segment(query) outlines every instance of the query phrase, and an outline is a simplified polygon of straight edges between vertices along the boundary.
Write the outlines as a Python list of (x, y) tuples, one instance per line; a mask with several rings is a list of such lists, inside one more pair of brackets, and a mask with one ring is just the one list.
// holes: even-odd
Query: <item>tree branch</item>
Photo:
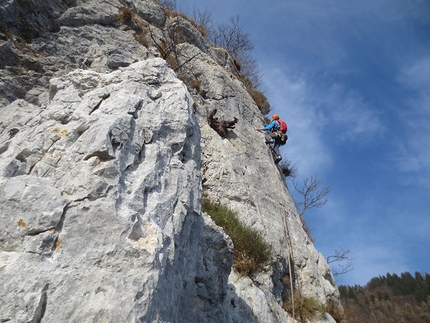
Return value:
[(336, 270), (332, 269), (332, 272), (334, 276), (338, 276), (339, 275), (344, 274), (354, 269), (353, 263), (351, 262), (355, 259), (349, 257), (350, 250), (346, 249), (340, 248), (340, 250), (335, 250), (335, 254), (331, 255), (326, 258), (328, 264), (330, 264), (336, 262), (342, 262), (346, 260), (347, 264), (345, 265), (341, 263), (339, 264), (340, 270)]
[(320, 188), (322, 182), (317, 179), (316, 174), (310, 177), (306, 177), (303, 181), (303, 186), (299, 187), (297, 183), (293, 182), (294, 187), (297, 192), (303, 196), (303, 202), (295, 204), (298, 209), (302, 206), (302, 210), (298, 213), (302, 217), (304, 213), (307, 209), (314, 208), (320, 208), (326, 204), (328, 200), (327, 196), (331, 190), (329, 187), (324, 187)]

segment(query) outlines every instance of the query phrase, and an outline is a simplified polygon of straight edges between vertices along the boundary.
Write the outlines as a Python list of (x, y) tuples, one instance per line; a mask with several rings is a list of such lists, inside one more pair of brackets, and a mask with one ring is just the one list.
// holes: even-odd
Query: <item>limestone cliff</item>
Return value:
[[(338, 299), (337, 287), (324, 257), (318, 253), (304, 231), (282, 174), (274, 163), (261, 133), (251, 131), (260, 124), (260, 112), (241, 82), (232, 60), (224, 49), (213, 47), (187, 19), (167, 14), (156, 1), (122, 0), (19, 0), (0, 4), (0, 202), (0, 219), (2, 227), (0, 238), (0, 322), (296, 322), (282, 307), (282, 297), (290, 292), (289, 276), (293, 278), (295, 291), (306, 297), (314, 297), (323, 303)], [(228, 236), (200, 209), (203, 191), (208, 198), (236, 210), (243, 223), (259, 231), (272, 248), (273, 264), (253, 277), (241, 277), (231, 268), (234, 245)], [(208, 114), (215, 109), (219, 119), (239, 120), (228, 132), (228, 138), (222, 138), (207, 122)], [(335, 322), (326, 313), (316, 322)]]

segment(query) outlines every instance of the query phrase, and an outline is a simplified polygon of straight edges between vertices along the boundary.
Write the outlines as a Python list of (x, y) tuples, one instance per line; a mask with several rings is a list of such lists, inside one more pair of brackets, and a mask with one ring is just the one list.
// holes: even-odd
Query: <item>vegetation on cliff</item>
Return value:
[(270, 246), (258, 231), (246, 226), (239, 221), (236, 213), (225, 206), (218, 203), (214, 203), (207, 199), (203, 199), (202, 206), (202, 210), (208, 213), (217, 225), (222, 227), (226, 233), (232, 240), (234, 244), (233, 266), (241, 275), (251, 276), (262, 269), (271, 262), (272, 258)]
[[(238, 15), (230, 18), (228, 23), (218, 24), (213, 22), (210, 13), (206, 11), (202, 12), (198, 10), (194, 10), (192, 17), (179, 11), (175, 1), (169, 0), (158, 1), (163, 5), (166, 15), (172, 17), (180, 16), (192, 24), (201, 34), (206, 39), (214, 46), (221, 47), (227, 50), (227, 51), (232, 58), (239, 78), (263, 115), (268, 114), (271, 108), (270, 104), (266, 96), (261, 89), (261, 79), (262, 75), (255, 60), (251, 57), (250, 53), (254, 48), (249, 35), (240, 25), (240, 19)], [(174, 41), (168, 48), (177, 55)], [(179, 68), (176, 64), (171, 65), (173, 69)], [(175, 36), (171, 39), (175, 40)]]

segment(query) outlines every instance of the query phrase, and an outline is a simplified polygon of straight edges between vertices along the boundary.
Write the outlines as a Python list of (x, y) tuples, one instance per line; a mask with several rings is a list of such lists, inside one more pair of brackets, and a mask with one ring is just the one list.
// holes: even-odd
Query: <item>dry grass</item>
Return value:
[(171, 69), (175, 70), (176, 69), (179, 67), (179, 63), (176, 57), (170, 53), (165, 57), (165, 59), (169, 65)]
[[(297, 293), (294, 297), (294, 313), (295, 319), (302, 323), (311, 322), (320, 315), (325, 312), (325, 308), (316, 298), (312, 297), (300, 297)], [(293, 308), (291, 298), (292, 297), (288, 297), (284, 302), (283, 308), (291, 315), (293, 314)]]
[(166, 16), (168, 16), (172, 18), (176, 17), (180, 17), (186, 20), (198, 30), (202, 36), (206, 38), (207, 36), (207, 32), (205, 27), (197, 24), (195, 21), (184, 14), (180, 12), (176, 11), (173, 11), (166, 8), (164, 8), (164, 9)]
[(199, 94), (201, 90), (201, 81), (197, 80), (195, 80), (191, 82), (191, 87), (195, 89), (196, 89), (196, 90)]
[(270, 104), (268, 101), (266, 96), (261, 92), (257, 90), (251, 89), (247, 89), (248, 92), (252, 98), (263, 115), (265, 115), (269, 113), (270, 111)]
[(121, 7), (120, 9), (119, 7), (118, 17), (118, 21), (122, 24), (124, 24), (131, 21), (133, 18), (133, 13), (129, 8), (125, 7)]
[(337, 323), (347, 323), (347, 319), (345, 314), (341, 307), (333, 300), (331, 298), (326, 305), (325, 308), (325, 312), (329, 313), (334, 319)]
[(233, 62), (238, 72), (240, 72), (242, 67), (242, 64), (235, 58), (234, 57)]
[(147, 38), (147, 34), (145, 33), (135, 33), (134, 36), (135, 40), (145, 47), (148, 48), (149, 48), (150, 45), (148, 40)]
[(307, 224), (302, 215), (300, 217), (301, 223), (302, 221), (303, 228), (308, 237), (312, 243), (314, 242), (314, 238), (312, 236), (312, 231), (308, 225)]
[(134, 14), (129, 8), (125, 7), (121, 7), (120, 9), (119, 7), (118, 17), (118, 21), (122, 24), (127, 24), (133, 21), (136, 25), (136, 31), (133, 36), (134, 36), (135, 40), (147, 48), (149, 48), (149, 42), (147, 36), (148, 32), (145, 27), (145, 26)]

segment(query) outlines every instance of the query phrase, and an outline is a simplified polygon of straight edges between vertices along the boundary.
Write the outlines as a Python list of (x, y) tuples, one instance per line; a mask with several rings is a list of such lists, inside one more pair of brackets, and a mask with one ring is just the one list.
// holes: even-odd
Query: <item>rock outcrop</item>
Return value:
[[(212, 47), (191, 22), (179, 16), (169, 16), (156, 1), (20, 0), (0, 4), (0, 116), (0, 278), (0, 322), (296, 322), (282, 307), (284, 295), (291, 293), (290, 276), (294, 282), (295, 292), (305, 297), (314, 297), (324, 304), (330, 301), (338, 302), (337, 287), (324, 257), (316, 250), (304, 231), (281, 171), (275, 165), (261, 133), (251, 131), (260, 124), (260, 112), (239, 79), (232, 60), (224, 49)], [(259, 232), (272, 247), (273, 263), (252, 277), (242, 277), (231, 268), (234, 246), (230, 239), (201, 208), (202, 193), (236, 211), (241, 221)], [(212, 110), (219, 119), (236, 121), (222, 136), (207, 123)], [(327, 313), (315, 322), (335, 322)]]

